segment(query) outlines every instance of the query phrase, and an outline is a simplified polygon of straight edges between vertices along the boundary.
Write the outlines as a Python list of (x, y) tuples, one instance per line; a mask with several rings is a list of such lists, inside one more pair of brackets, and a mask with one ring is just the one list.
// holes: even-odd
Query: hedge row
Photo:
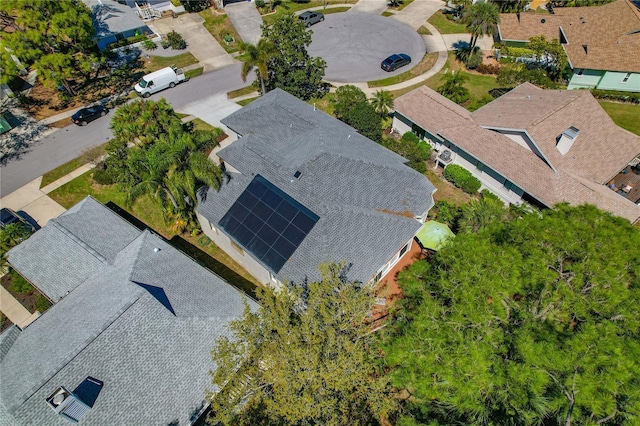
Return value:
[(138, 34), (140, 35), (135, 35), (109, 44), (108, 47), (110, 49), (114, 49), (133, 44), (149, 39), (148, 38), (146, 34)]
[(444, 169), (443, 175), (447, 180), (463, 190), (465, 192), (472, 194), (476, 193), (481, 187), (481, 182), (476, 178), (467, 170), (461, 166), (455, 164), (451, 164)]
[(640, 93), (635, 93), (619, 91), (614, 91), (595, 89), (590, 90), (595, 98), (599, 99), (614, 100), (614, 101), (627, 102), (636, 104), (640, 104)]

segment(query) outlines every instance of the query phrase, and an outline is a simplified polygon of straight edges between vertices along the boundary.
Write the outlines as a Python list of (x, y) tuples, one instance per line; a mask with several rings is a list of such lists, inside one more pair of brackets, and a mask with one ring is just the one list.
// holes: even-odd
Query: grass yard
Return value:
[(433, 196), (435, 202), (443, 200), (456, 205), (463, 205), (469, 202), (472, 197), (461, 189), (456, 187), (451, 183), (442, 178), (442, 166), (435, 170), (433, 168), (435, 163), (430, 159), (427, 163), (427, 172), (424, 174), (437, 189)]
[(243, 96), (251, 94), (257, 91), (256, 88), (251, 85), (246, 87), (239, 89), (233, 91), (227, 92), (227, 97), (228, 99), (232, 99)]
[(418, 34), (423, 35), (432, 35), (432, 34), (428, 28), (424, 25), (423, 25), (417, 30)]
[(86, 162), (80, 157), (78, 157), (54, 169), (49, 172), (44, 174), (41, 184), (41, 188), (44, 187), (84, 165)]
[(464, 85), (470, 91), (470, 100), (464, 107), (472, 111), (480, 107), (479, 103), (483, 98), (490, 97), (489, 91), (499, 87), (495, 77), (490, 75), (485, 75), (478, 73), (464, 70), (462, 65), (456, 60), (454, 52), (449, 52), (448, 60), (442, 70), (425, 82), (427, 86), (435, 90), (445, 81), (443, 76), (445, 72), (457, 72), (462, 69), (461, 73), (468, 78)]
[(384, 17), (389, 17), (395, 15), (395, 13), (387, 11), (383, 11), (381, 15)]
[(623, 103), (619, 103), (604, 101), (599, 101), (602, 107), (617, 125), (625, 129), (638, 135), (640, 135), (640, 105)]
[[(212, 243), (205, 245), (199, 242), (202, 234), (194, 237), (189, 234), (178, 235), (172, 228), (170, 224), (165, 223), (159, 206), (154, 202), (150, 196), (143, 196), (130, 207), (125, 204), (126, 194), (118, 190), (116, 185), (100, 185), (95, 183), (92, 178), (92, 172), (88, 172), (48, 194), (52, 199), (67, 209), (79, 202), (89, 194), (104, 204), (108, 205), (114, 209), (124, 211), (123, 215), (131, 215), (146, 227), (173, 243), (178, 240), (179, 245), (185, 242), (194, 247), (198, 248), (223, 266), (219, 267), (222, 272), (226, 269), (230, 269), (244, 281), (248, 281), (255, 285), (260, 285), (246, 271), (223, 251)], [(198, 257), (205, 258), (204, 254)]]
[[(240, 36), (226, 14), (222, 15), (216, 15), (212, 9), (207, 9), (198, 13), (205, 21), (203, 25), (225, 50), (228, 53), (234, 53), (242, 50), (240, 46), (242, 41)], [(229, 42), (225, 41), (225, 36), (233, 38), (233, 41)]]
[(439, 11), (431, 16), (427, 21), (434, 26), (441, 34), (454, 34), (467, 33), (468, 31), (465, 25), (460, 24), (456, 22), (449, 20), (443, 12), (444, 11)]
[(402, 10), (413, 2), (415, 0), (403, 0), (398, 6), (394, 6), (388, 8), (390, 9), (400, 11)]
[(199, 62), (190, 52), (186, 52), (175, 56), (169, 57), (151, 56), (150, 61), (145, 63), (144, 69), (146, 73), (152, 72), (163, 68), (175, 65), (178, 68), (182, 68)]
[(335, 95), (334, 93), (327, 93), (321, 98), (313, 98), (308, 101), (309, 104), (317, 106), (316, 108), (323, 111), (333, 117), (335, 108), (333, 102), (330, 102), (334, 99)]
[(236, 103), (241, 106), (245, 106), (249, 104), (253, 101), (259, 98), (259, 96), (258, 96), (256, 97), (255, 97), (247, 99), (237, 101)]
[(373, 81), (367, 83), (370, 88), (389, 86), (395, 84), (406, 81), (423, 74), (432, 68), (436, 62), (438, 57), (438, 53), (427, 53), (418, 65), (403, 73), (394, 76), (379, 80)]
[(322, 13), (325, 15), (337, 13), (340, 13), (349, 11), (352, 8), (347, 6), (343, 6), (341, 7), (333, 7), (322, 10)]
[[(276, 6), (275, 12), (271, 12), (262, 16), (263, 20), (266, 24), (270, 25), (277, 21), (281, 16), (292, 13), (320, 6), (329, 6), (333, 4), (353, 4), (357, 3), (357, 0), (323, 0), (311, 1), (307, 3), (296, 3), (289, 0), (283, 0), (282, 3)], [(320, 9), (321, 12), (326, 13), (330, 8), (325, 9)], [(264, 8), (268, 11), (268, 6)], [(327, 12), (329, 13), (335, 13), (337, 12)]]
[(205, 67), (199, 67), (185, 72), (185, 76), (188, 78), (191, 78), (196, 77), (202, 75), (204, 68)]

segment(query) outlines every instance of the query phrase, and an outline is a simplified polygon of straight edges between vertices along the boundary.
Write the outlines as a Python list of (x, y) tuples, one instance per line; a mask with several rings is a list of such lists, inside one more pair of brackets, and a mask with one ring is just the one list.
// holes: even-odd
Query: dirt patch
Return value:
[[(36, 289), (32, 286), (21, 276), (13, 270), (11, 270), (1, 278), (1, 285), (20, 303), (31, 313), (38, 311), (42, 313), (48, 309), (51, 305), (50, 301)], [(0, 318), (0, 329), (3, 330), (9, 327), (11, 323), (3, 314)]]
[(71, 117), (67, 117), (67, 118), (57, 121), (48, 125), (51, 127), (58, 128), (63, 128), (72, 124), (73, 124)]

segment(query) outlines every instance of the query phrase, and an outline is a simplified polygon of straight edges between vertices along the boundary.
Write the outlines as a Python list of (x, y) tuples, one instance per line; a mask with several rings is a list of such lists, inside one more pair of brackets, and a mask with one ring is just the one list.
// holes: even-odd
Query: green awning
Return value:
[(445, 244), (447, 240), (455, 236), (455, 234), (451, 231), (447, 225), (436, 221), (428, 221), (421, 227), (416, 236), (422, 247), (437, 251)]

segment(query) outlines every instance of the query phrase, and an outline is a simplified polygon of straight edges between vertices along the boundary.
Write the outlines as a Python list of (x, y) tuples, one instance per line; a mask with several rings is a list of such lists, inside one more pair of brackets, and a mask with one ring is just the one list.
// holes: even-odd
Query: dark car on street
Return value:
[(89, 122), (93, 121), (98, 118), (106, 115), (109, 111), (107, 107), (100, 105), (87, 108), (83, 108), (79, 110), (71, 117), (74, 123), (81, 126), (86, 126)]
[(321, 12), (309, 11), (305, 11), (299, 15), (299, 20), (305, 23), (306, 27), (308, 27), (314, 24), (319, 22), (324, 21), (324, 16)]
[(411, 63), (411, 58), (409, 55), (402, 53), (398, 54), (394, 54), (386, 58), (381, 64), (381, 68), (386, 71), (390, 72), (395, 70), (410, 63)]
[(10, 224), (19, 222), (23, 224), (25, 228), (31, 232), (35, 232), (35, 227), (31, 223), (21, 216), (14, 211), (8, 208), (0, 208), (0, 228), (4, 228)]

